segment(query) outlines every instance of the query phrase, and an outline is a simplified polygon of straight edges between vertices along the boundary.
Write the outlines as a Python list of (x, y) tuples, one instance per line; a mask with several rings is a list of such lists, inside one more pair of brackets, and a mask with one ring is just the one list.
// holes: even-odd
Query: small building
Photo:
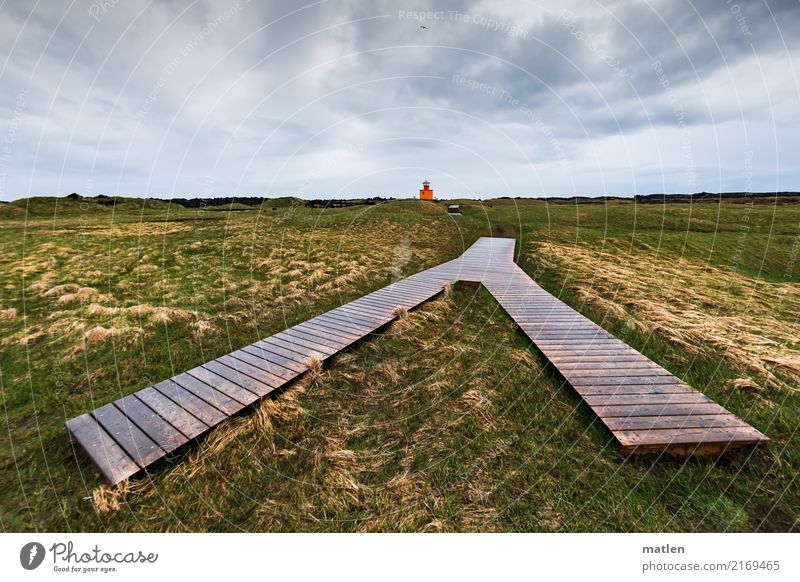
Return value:
[(430, 189), (430, 182), (426, 180), (423, 183), (423, 188), (419, 192), (419, 196), (421, 200), (433, 200), (434, 193), (432, 189)]
[(461, 205), (456, 204), (452, 204), (448, 206), (448, 213), (450, 214), (461, 215), (460, 206)]

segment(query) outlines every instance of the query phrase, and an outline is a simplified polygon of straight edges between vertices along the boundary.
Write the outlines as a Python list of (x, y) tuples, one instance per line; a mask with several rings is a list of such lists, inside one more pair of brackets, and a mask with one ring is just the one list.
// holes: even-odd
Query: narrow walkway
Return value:
[(666, 453), (683, 455), (717, 453), (732, 447), (767, 442), (768, 438), (708, 398), (536, 285), (513, 261), (514, 239), (481, 238), (458, 258), (409, 277), (314, 318), (70, 420), (66, 424), (71, 436), (83, 447), (108, 481), (114, 484), (128, 478), (253, 403), (297, 378), (317, 360), (325, 360), (397, 318), (397, 308), (412, 309), (441, 292), (444, 285), (461, 280), (483, 284), (612, 433), (625, 453)]

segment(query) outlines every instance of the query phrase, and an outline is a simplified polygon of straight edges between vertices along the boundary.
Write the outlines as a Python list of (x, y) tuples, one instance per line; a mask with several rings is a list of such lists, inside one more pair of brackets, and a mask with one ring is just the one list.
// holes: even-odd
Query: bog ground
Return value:
[[(163, 203), (126, 201), (110, 206), (88, 201), (42, 199), (0, 205), (0, 325), (3, 436), (0, 440), (0, 523), (4, 530), (215, 531), (786, 531), (798, 529), (800, 326), (800, 204), (779, 200), (652, 204), (616, 202), (582, 205), (506, 200), (461, 203), (463, 216), (447, 216), (445, 205), (416, 201), (337, 209), (311, 209), (285, 202), (250, 210), (191, 210)], [(485, 291), (455, 288), (336, 358), (332, 364), (229, 422), (143, 476), (111, 490), (68, 440), (64, 420), (297, 323), (406, 275), (457, 256), (479, 236), (516, 236), (519, 265), (542, 286), (771, 437), (770, 448), (711, 460), (623, 459), (604, 431)]]

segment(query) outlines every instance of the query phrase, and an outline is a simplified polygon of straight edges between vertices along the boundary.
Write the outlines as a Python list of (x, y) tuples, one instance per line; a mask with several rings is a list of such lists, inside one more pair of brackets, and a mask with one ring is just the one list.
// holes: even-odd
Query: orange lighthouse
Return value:
[(430, 182), (426, 180), (423, 183), (423, 188), (419, 191), (419, 195), (421, 200), (433, 200), (433, 190), (430, 189)]

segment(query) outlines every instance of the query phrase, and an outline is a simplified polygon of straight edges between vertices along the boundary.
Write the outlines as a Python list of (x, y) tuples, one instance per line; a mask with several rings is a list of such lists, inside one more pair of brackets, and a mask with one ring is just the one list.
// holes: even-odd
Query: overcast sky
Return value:
[(800, 2), (755, 0), (559, 2), (496, 1), (385, 2), (368, 0), (139, 2), (128, 0), (41, 2), (10, 0), (0, 8), (0, 111), (0, 200), (69, 193), (148, 196), (296, 195), (301, 197), (412, 196), (426, 177), (441, 197), (624, 195), (664, 192), (800, 190)]

